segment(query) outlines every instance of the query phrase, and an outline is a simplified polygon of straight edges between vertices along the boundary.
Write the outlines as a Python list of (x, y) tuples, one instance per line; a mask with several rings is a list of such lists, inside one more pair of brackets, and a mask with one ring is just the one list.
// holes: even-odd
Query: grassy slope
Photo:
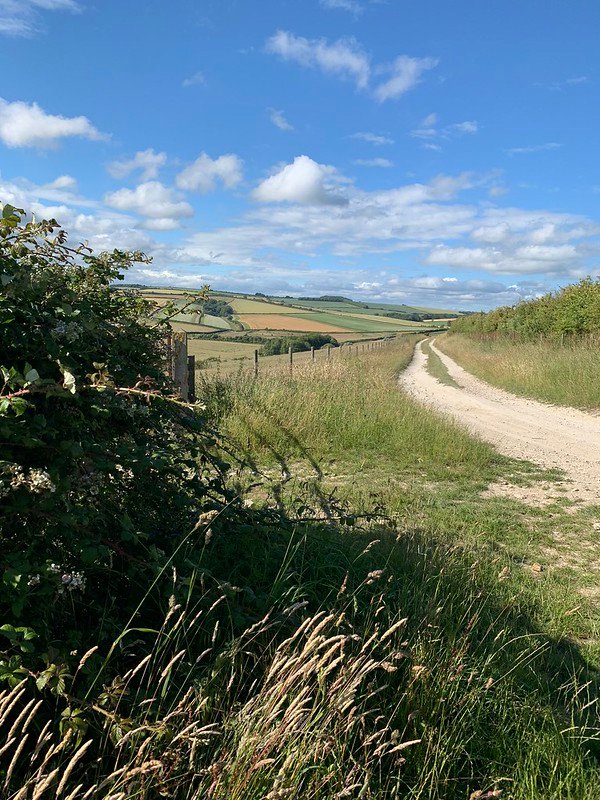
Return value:
[(590, 346), (584, 341), (575, 342), (563, 347), (549, 342), (535, 343), (516, 343), (508, 340), (488, 341), (476, 341), (463, 335), (447, 334), (436, 339), (440, 348), (468, 370), (484, 380), (514, 393), (539, 399), (546, 402), (584, 408), (598, 408), (600, 404), (600, 352), (596, 346)]
[[(524, 462), (514, 462), (497, 455), (490, 447), (468, 436), (461, 428), (441, 420), (392, 389), (390, 382), (394, 367), (406, 356), (397, 350), (407, 345), (401, 344), (368, 355), (296, 370), (294, 381), (276, 374), (256, 383), (242, 379), (235, 387), (235, 405), (226, 419), (229, 433), (253, 455), (277, 461), (285, 472), (299, 471), (299, 480), (314, 480), (321, 473), (328, 486), (336, 485), (353, 504), (365, 505), (370, 494), (396, 512), (401, 509), (408, 529), (411, 525), (473, 544), (508, 556), (516, 579), (526, 578), (523, 591), (548, 596), (537, 610), (549, 631), (556, 635), (568, 630), (586, 642), (594, 659), (599, 631), (595, 606), (578, 593), (594, 581), (593, 570), (572, 568), (576, 561), (554, 567), (547, 551), (559, 529), (572, 544), (578, 535), (588, 535), (598, 515), (596, 508), (576, 510), (566, 504), (537, 510), (508, 498), (479, 496), (489, 484), (502, 478), (518, 483), (537, 479)], [(521, 565), (537, 562), (548, 566), (542, 581), (533, 581)], [(581, 608), (565, 621), (562, 617), (568, 597)]]

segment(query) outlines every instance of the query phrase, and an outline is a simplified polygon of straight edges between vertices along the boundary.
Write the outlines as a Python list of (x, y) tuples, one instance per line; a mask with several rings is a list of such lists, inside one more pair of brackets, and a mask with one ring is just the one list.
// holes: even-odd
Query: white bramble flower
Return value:
[(58, 590), (58, 595), (64, 595), (66, 590), (70, 592), (78, 590), (82, 593), (85, 591), (87, 580), (83, 572), (66, 572), (61, 575), (61, 584)]
[(29, 478), (28, 482), (33, 493), (40, 494), (46, 491), (55, 492), (56, 488), (49, 475), (46, 471), (37, 469), (32, 469), (29, 474)]
[(40, 574), (37, 574), (30, 576), (29, 581), (28, 579), (27, 585), (30, 587), (34, 587), (40, 584), (41, 578)]

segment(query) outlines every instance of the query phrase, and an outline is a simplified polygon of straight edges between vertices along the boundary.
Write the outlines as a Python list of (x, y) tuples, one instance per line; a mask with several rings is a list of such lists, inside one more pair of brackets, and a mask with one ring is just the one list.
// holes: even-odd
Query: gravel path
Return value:
[(459, 388), (442, 384), (426, 371), (427, 357), (419, 343), (416, 348), (412, 362), (399, 379), (401, 386), (416, 399), (450, 415), (474, 434), (491, 443), (502, 453), (515, 458), (528, 460), (546, 468), (560, 468), (572, 483), (566, 483), (564, 496), (587, 503), (600, 503), (600, 419), (573, 408), (552, 406), (528, 399), (518, 397), (481, 381), (466, 371), (429, 341), (430, 346), (440, 358)]

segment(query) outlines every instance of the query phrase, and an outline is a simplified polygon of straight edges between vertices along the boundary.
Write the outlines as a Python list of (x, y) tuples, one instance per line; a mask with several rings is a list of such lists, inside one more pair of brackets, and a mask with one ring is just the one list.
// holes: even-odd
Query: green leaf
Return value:
[(28, 370), (25, 375), (25, 379), (28, 383), (32, 383), (36, 381), (40, 378), (38, 371), (34, 368)]

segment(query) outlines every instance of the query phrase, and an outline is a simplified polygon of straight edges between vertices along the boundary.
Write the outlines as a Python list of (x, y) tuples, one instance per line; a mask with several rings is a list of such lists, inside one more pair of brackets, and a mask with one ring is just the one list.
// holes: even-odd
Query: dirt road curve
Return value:
[(509, 456), (530, 461), (544, 467), (563, 469), (568, 479), (566, 496), (588, 503), (600, 503), (600, 419), (575, 409), (548, 405), (532, 400), (520, 398), (477, 379), (444, 354), (430, 342), (432, 348), (439, 356), (460, 389), (442, 384), (426, 371), (427, 357), (418, 343), (412, 362), (400, 379), (401, 386), (418, 400), (452, 416), (474, 434), (491, 443), (501, 452)]

